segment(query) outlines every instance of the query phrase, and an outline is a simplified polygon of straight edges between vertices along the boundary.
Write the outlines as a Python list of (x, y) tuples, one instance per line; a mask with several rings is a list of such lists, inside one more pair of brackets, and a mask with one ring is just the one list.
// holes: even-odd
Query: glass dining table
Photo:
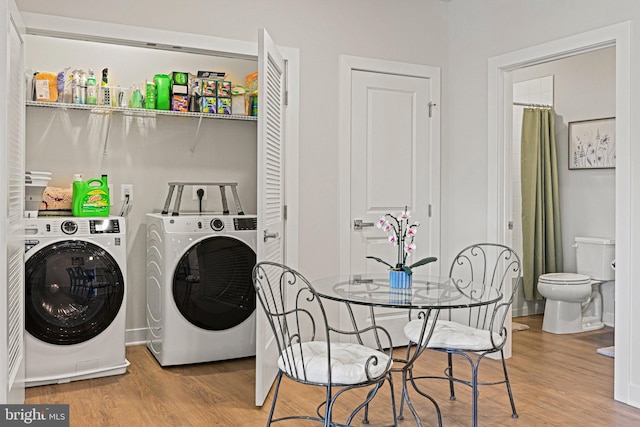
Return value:
[[(413, 275), (411, 288), (391, 288), (388, 275), (380, 274), (354, 274), (341, 276), (328, 277), (314, 281), (312, 285), (321, 298), (343, 303), (347, 309), (349, 320), (354, 328), (365, 326), (354, 314), (353, 305), (369, 307), (370, 314), (367, 319), (372, 325), (376, 324), (375, 308), (392, 308), (408, 310), (407, 320), (418, 318), (423, 320), (419, 343), (408, 346), (405, 357), (395, 358), (392, 372), (402, 373), (402, 391), (400, 415), (397, 419), (401, 419), (404, 402), (411, 411), (418, 426), (423, 425), (409, 397), (407, 385), (412, 366), (417, 359), (427, 348), (441, 310), (448, 309), (487, 306), (502, 300), (502, 295), (500, 291), (484, 283), (447, 277)], [(423, 395), (430, 400), (436, 409), (439, 425), (442, 425), (440, 409), (436, 401), (430, 395)], [(395, 367), (396, 362), (400, 367)]]

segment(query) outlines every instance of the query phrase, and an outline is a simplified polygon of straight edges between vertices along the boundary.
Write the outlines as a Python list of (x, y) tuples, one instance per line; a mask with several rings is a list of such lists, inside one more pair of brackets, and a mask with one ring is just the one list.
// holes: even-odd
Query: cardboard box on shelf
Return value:
[(34, 82), (34, 101), (51, 102), (56, 102), (58, 99), (57, 76), (55, 73), (43, 72), (39, 72), (34, 75), (33, 83)]
[(204, 96), (200, 97), (200, 112), (207, 113), (216, 113), (217, 111), (216, 98), (215, 96)]
[(172, 89), (172, 94), (175, 95), (188, 95), (188, 86), (186, 85), (173, 84)]
[(225, 72), (215, 71), (198, 71), (197, 74), (197, 78), (204, 78), (217, 80), (215, 79), (224, 79), (226, 75), (226, 73)]
[(219, 114), (223, 114), (230, 115), (231, 113), (231, 98), (217, 98), (216, 104), (217, 106), (217, 113)]
[(230, 98), (231, 96), (231, 87), (232, 85), (230, 81), (219, 80), (218, 82), (217, 80), (217, 97), (220, 98)]
[(189, 74), (186, 72), (178, 72), (174, 71), (170, 74), (171, 80), (172, 78), (173, 85), (188, 85), (188, 79)]
[(212, 79), (202, 79), (201, 92), (202, 96), (211, 96), (215, 97), (217, 92), (217, 81)]
[(241, 95), (236, 95), (232, 96), (231, 109), (233, 115), (247, 115), (246, 111), (245, 102), (245, 95), (243, 94)]
[(189, 95), (179, 95), (175, 94), (177, 95), (172, 95), (171, 104), (171, 111), (188, 112), (189, 110)]

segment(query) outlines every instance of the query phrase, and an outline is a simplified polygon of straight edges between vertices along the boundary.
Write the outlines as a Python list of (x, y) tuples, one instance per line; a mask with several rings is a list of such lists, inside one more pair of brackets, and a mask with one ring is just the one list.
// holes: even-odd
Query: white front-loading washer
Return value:
[(252, 356), (255, 355), (255, 315), (256, 303), (251, 274), (256, 261), (257, 239), (257, 218), (252, 215), (226, 215), (200, 214), (175, 216), (158, 214), (147, 214), (147, 294), (148, 348), (162, 366), (207, 362)]
[(129, 363), (125, 357), (126, 261), (126, 237), (125, 220), (120, 217), (88, 218), (66, 217), (40, 217), (25, 220), (25, 368), (26, 386), (44, 385), (125, 373)]

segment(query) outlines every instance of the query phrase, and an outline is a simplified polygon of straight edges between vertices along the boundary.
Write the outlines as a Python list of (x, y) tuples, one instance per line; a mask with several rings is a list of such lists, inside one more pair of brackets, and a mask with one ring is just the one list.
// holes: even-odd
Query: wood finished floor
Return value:
[[(194, 365), (161, 368), (143, 345), (127, 347), (127, 358), (132, 364), (124, 375), (30, 388), (26, 392), (26, 403), (38, 404), (70, 403), (70, 423), (72, 427), (101, 426), (222, 426), (227, 427), (264, 426), (269, 407), (254, 407), (254, 358)], [(549, 334), (541, 331), (542, 316), (517, 317), (517, 322), (529, 325), (531, 329), (514, 333), (513, 357), (507, 361), (519, 418), (511, 419), (506, 390), (502, 385), (481, 388), (479, 402), (479, 426), (561, 426), (565, 427), (640, 426), (640, 410), (613, 400), (613, 359), (596, 353), (597, 348), (613, 345), (613, 330), (607, 327), (598, 331), (567, 336)], [(443, 381), (429, 380), (429, 392), (440, 403), (444, 426), (470, 426), (470, 389), (457, 386), (457, 401), (448, 400), (448, 385)], [(323, 397), (322, 391), (283, 380), (277, 413), (300, 411), (310, 412)], [(372, 406), (369, 426), (374, 427), (391, 424), (389, 387), (385, 387), (377, 396)], [(440, 373), (445, 359), (439, 353), (427, 352), (417, 365), (420, 372)], [(425, 425), (432, 426), (436, 421), (431, 403), (413, 393), (413, 401)], [(498, 360), (485, 360), (480, 368), (483, 378), (496, 376), (501, 371)], [(319, 425), (292, 421), (277, 424), (284, 426)], [(415, 426), (413, 419), (407, 416), (398, 426)], [(342, 403), (354, 403), (359, 396), (347, 397)], [(456, 369), (462, 373), (465, 366), (461, 360)], [(336, 408), (338, 417), (346, 412)], [(353, 425), (361, 425), (361, 417)]]

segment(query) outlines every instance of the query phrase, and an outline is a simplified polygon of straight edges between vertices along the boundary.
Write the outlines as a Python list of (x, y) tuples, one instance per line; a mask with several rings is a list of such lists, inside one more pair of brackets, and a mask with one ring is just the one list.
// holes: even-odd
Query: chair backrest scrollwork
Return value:
[(478, 243), (466, 247), (457, 254), (450, 267), (449, 275), (464, 293), (464, 286), (470, 282), (481, 282), (497, 290), (507, 297), (493, 304), (465, 309), (457, 309), (450, 312), (451, 319), (479, 329), (490, 329), (501, 334), (506, 334), (504, 323), (516, 293), (522, 282), (522, 268), (520, 259), (516, 252), (507, 246), (494, 243)]

